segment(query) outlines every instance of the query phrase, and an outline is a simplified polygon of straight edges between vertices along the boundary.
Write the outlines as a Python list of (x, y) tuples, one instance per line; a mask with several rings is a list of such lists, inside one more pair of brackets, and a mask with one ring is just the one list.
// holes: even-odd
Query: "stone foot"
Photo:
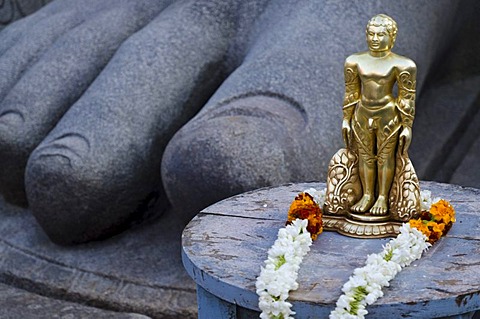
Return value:
[[(127, 38), (150, 22), (167, 4), (161, 1), (147, 0), (152, 5), (139, 5), (130, 1), (101, 1), (89, 0), (69, 1), (56, 1), (26, 19), (17, 22), (10, 28), (4, 29), (0, 35), (0, 73), (3, 77), (0, 81), (0, 165), (0, 191), (8, 202), (24, 206), (28, 203), (24, 187), (25, 168), (30, 154), (40, 144), (68, 110), (82, 95), (93, 81), (105, 67), (116, 51)], [(77, 118), (77, 122), (88, 123), (87, 119)], [(105, 92), (104, 88), (96, 92)]]
[(297, 133), (305, 123), (300, 113), (288, 103), (279, 98), (259, 96), (241, 98), (217, 109), (203, 114), (200, 118), (187, 124), (177, 133), (166, 148), (162, 164), (162, 179), (168, 196), (174, 207), (192, 217), (205, 207), (227, 197), (264, 186), (276, 185), (288, 182), (301, 174), (295, 164), (300, 160), (293, 150), (296, 146), (292, 142), (301, 139)]
[[(39, 135), (30, 155), (25, 169), (25, 188), (31, 211), (52, 241), (61, 244), (81, 243), (111, 236), (142, 220), (158, 215), (168, 204), (161, 182), (160, 165), (164, 149), (172, 135), (199, 110), (223, 80), (223, 60), (227, 46), (229, 33), (225, 31), (223, 25), (206, 19), (200, 21), (192, 19), (191, 13), (204, 12), (205, 7), (198, 1), (184, 2), (169, 9), (170, 20), (165, 21), (162, 15), (155, 15), (165, 2), (154, 0), (123, 1), (126, 7), (112, 5), (112, 15), (120, 20), (118, 26), (110, 19), (87, 29), (92, 32), (108, 32), (101, 24), (108, 25), (113, 34), (107, 33), (104, 37), (118, 39), (118, 49), (109, 61), (110, 56), (91, 56), (97, 50), (94, 44), (81, 42), (74, 47), (88, 45), (88, 67), (102, 59), (107, 64), (89, 87), (72, 105), (62, 103), (69, 108), (67, 112), (56, 111), (57, 104), (42, 112), (60, 112), (62, 117), (56, 122), (49, 118), (56, 128), (52, 129), (43, 121), (47, 115), (34, 117), (34, 107), (27, 119), (34, 119), (36, 127), (43, 127), (45, 136)], [(103, 44), (105, 38), (94, 35), (85, 40), (96, 39)], [(60, 93), (71, 91), (60, 85), (51, 89), (58, 89)], [(222, 3), (222, 13), (227, 14), (231, 8)], [(181, 39), (181, 45), (171, 45), (173, 38)], [(38, 98), (50, 96), (40, 89)], [(71, 79), (68, 88), (80, 80)], [(126, 30), (119, 28), (124, 25), (132, 27)], [(28, 140), (32, 133), (22, 135)], [(126, 20), (131, 14), (134, 21)], [(122, 39), (114, 33), (121, 32)], [(49, 84), (53, 86), (50, 80), (43, 80)]]
[[(80, 243), (116, 234), (142, 215), (157, 200), (167, 202), (162, 186), (166, 189), (169, 199), (186, 218), (210, 203), (246, 190), (281, 183), (313, 179), (324, 180), (328, 161), (339, 145), (337, 104), (343, 90), (341, 73), (330, 72), (343, 69), (343, 59), (332, 59), (332, 51), (339, 57), (352, 54), (351, 35), (347, 32), (338, 32), (338, 14), (358, 17), (358, 8), (345, 1), (333, 4), (255, 0), (248, 1), (172, 0), (56, 0), (32, 15), (5, 28), (0, 35), (0, 192), (9, 202), (27, 205), (50, 238), (60, 244)], [(412, 0), (408, 5), (417, 8), (408, 13), (409, 24), (404, 27), (406, 33), (422, 30), (410, 45), (418, 52), (431, 52), (433, 56), (417, 54), (424, 69), (429, 69), (428, 60), (435, 61), (436, 45), (444, 34), (435, 22), (425, 25), (421, 17), (437, 17), (438, 21), (455, 21), (454, 10), (437, 4), (419, 4)], [(387, 9), (392, 12), (407, 12), (405, 2), (391, 2)], [(361, 205), (359, 211), (368, 210), (370, 204)], [(164, 153), (166, 145), (182, 126)]]

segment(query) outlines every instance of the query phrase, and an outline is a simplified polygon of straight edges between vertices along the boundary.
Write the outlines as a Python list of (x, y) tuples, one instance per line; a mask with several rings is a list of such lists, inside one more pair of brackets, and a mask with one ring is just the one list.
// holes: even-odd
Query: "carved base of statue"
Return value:
[(327, 182), (326, 196), (324, 208), (324, 229), (333, 230), (348, 236), (363, 238), (376, 238), (396, 236), (402, 223), (416, 217), (420, 212), (420, 191), (418, 179), (410, 159), (400, 152), (396, 153), (395, 173), (389, 194), (388, 213), (384, 215), (375, 215), (368, 212), (362, 213), (352, 212), (350, 208), (362, 198), (362, 186), (360, 181), (357, 155), (348, 149), (342, 148), (334, 155), (329, 164)]

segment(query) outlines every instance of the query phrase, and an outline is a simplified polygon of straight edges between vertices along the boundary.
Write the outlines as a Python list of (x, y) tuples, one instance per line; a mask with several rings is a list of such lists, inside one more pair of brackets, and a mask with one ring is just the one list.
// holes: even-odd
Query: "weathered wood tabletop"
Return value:
[[(258, 300), (255, 291), (255, 282), (268, 250), (276, 239), (278, 229), (284, 226), (289, 206), (296, 194), (310, 187), (321, 189), (325, 187), (323, 183), (302, 183), (262, 189), (232, 197), (206, 208), (193, 219), (185, 229), (183, 235), (183, 262), (188, 272), (197, 284), (199, 299), (199, 317), (210, 317), (215, 312), (225, 318), (241, 318), (258, 317)], [(384, 290), (385, 295), (368, 308), (368, 318), (408, 318), (469, 317), (460, 315), (480, 309), (480, 190), (430, 182), (422, 182), (420, 188), (430, 190), (432, 194), (449, 200), (456, 210), (457, 221), (446, 237), (439, 241), (418, 260), (398, 274)], [(379, 252), (389, 239), (358, 239), (343, 236), (333, 232), (323, 232), (313, 244), (309, 253), (303, 261), (298, 277), (299, 289), (289, 294), (297, 318), (327, 318), (341, 292), (341, 288), (355, 268), (363, 266), (368, 254)], [(224, 309), (215, 310), (216, 305)]]

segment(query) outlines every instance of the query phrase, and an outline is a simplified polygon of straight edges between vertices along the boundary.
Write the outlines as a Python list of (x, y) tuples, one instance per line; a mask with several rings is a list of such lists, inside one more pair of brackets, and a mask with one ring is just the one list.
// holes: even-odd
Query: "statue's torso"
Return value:
[(361, 84), (361, 90), (360, 95), (361, 103), (364, 107), (371, 108), (377, 108), (382, 107), (391, 102), (394, 101), (393, 90), (394, 85), (397, 79), (398, 74), (404, 69), (410, 60), (406, 58), (393, 53), (383, 57), (373, 57), (367, 52), (351, 55), (347, 60), (347, 64), (351, 64), (358, 74)]

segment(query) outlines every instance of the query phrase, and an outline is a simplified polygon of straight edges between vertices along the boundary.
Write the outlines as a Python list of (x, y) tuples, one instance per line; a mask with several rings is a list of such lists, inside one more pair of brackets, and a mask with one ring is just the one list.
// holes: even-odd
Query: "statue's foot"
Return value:
[[(359, 9), (344, 0), (340, 5), (311, 2), (235, 1), (189, 0), (185, 1), (155, 0), (56, 0), (35, 14), (4, 29), (0, 34), (0, 191), (12, 201), (27, 202), (39, 223), (54, 241), (64, 244), (88, 241), (111, 235), (126, 227), (129, 221), (139, 217), (155, 198), (161, 197), (160, 163), (167, 143), (176, 131), (195, 116), (171, 142), (163, 160), (162, 175), (170, 201), (187, 215), (212, 202), (248, 189), (286, 182), (324, 178), (329, 157), (341, 143), (337, 133), (335, 105), (341, 92), (341, 74), (330, 71), (343, 68), (343, 61), (339, 58), (332, 64), (332, 52), (340, 56), (351, 54), (354, 47), (349, 33), (338, 32), (336, 12), (356, 17)], [(442, 6), (422, 4), (411, 18), (410, 30), (426, 29), (421, 17), (426, 15), (445, 21)], [(437, 43), (438, 28), (432, 22), (432, 31), (419, 33), (411, 47), (423, 52)], [(391, 12), (405, 12), (403, 3), (392, 2)]]
[(168, 197), (176, 208), (192, 217), (205, 207), (229, 196), (265, 186), (277, 185), (291, 181), (302, 176), (307, 177), (309, 171), (296, 165), (301, 159), (301, 153), (294, 152), (301, 137), (300, 133), (305, 123), (301, 113), (286, 101), (278, 97), (259, 96), (243, 97), (219, 108), (205, 113), (197, 119), (189, 123), (180, 130), (171, 141), (165, 151), (162, 164), (162, 177)]
[[(0, 135), (0, 191), (8, 202), (25, 206), (27, 201), (24, 189), (24, 180), (27, 161), (31, 153), (54, 127), (68, 110), (83, 94), (104, 68), (117, 50), (128, 37), (150, 22), (167, 3), (153, 0), (146, 0), (141, 3), (126, 1), (69, 0), (53, 2), (31, 16), (17, 22), (3, 30), (0, 37)], [(77, 118), (77, 122), (87, 123), (89, 120)], [(146, 1), (150, 3), (147, 9)]]
[(373, 204), (374, 200), (374, 196), (370, 194), (364, 194), (360, 200), (350, 208), (354, 212), (360, 213), (364, 213), (368, 211)]
[(370, 213), (373, 215), (386, 215), (388, 211), (388, 203), (385, 197), (386, 196), (379, 195), (375, 203), (371, 209), (370, 208)]
[[(160, 164), (164, 149), (173, 134), (197, 112), (216, 89), (223, 79), (225, 70), (223, 59), (227, 48), (229, 33), (223, 29), (222, 20), (212, 21), (214, 15), (234, 10), (225, 3), (216, 7), (219, 11), (209, 12), (201, 1), (188, 1), (169, 7), (169, 20), (160, 14), (140, 30), (123, 42), (102, 72), (74, 104), (67, 111), (29, 156), (25, 174), (26, 193), (32, 213), (50, 238), (58, 244), (80, 243), (110, 236), (123, 230), (131, 224), (161, 211), (149, 209), (157, 201), (156, 206), (164, 207), (168, 202), (161, 183)], [(160, 8), (162, 2), (157, 0), (123, 1), (128, 5), (126, 9), (113, 5), (113, 9), (135, 16), (145, 16), (146, 12), (131, 12), (136, 8), (148, 11)], [(127, 37), (131, 29), (118, 31)], [(117, 11), (120, 20), (129, 25), (123, 16)], [(34, 124), (45, 125), (39, 117)], [(105, 30), (99, 26), (88, 30)], [(178, 39), (178, 44), (172, 45), (172, 39)], [(105, 21), (111, 28), (120, 28)], [(198, 19), (193, 19), (191, 14), (198, 14)], [(98, 60), (91, 57), (90, 65)]]

